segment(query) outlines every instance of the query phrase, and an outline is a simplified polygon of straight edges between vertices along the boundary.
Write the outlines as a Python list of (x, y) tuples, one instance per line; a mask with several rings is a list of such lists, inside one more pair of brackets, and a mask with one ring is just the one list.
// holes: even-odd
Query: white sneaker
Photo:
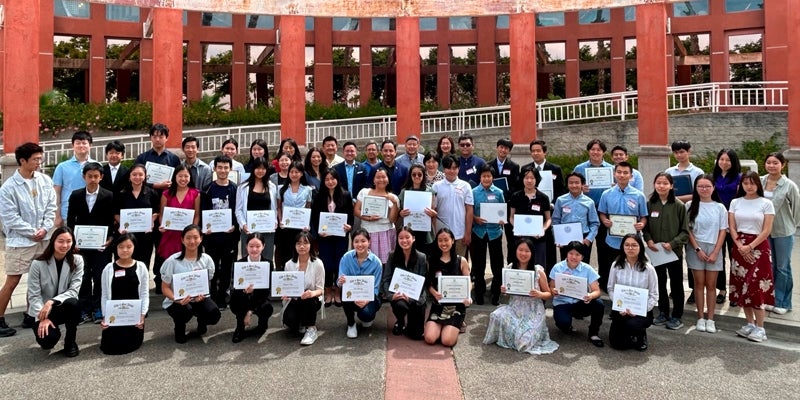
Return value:
[(696, 325), (696, 331), (701, 332), (706, 332), (707, 330), (707, 323), (706, 319), (701, 318), (697, 320)]
[(747, 339), (756, 342), (761, 342), (765, 340), (767, 340), (767, 335), (766, 337), (765, 329), (761, 327), (756, 327), (752, 332), (751, 334), (747, 336)]
[(772, 310), (773, 313), (780, 315), (786, 314), (788, 311), (788, 309), (780, 307), (774, 307)]
[(755, 329), (757, 327), (753, 324), (748, 323), (748, 324), (743, 326), (743, 327), (736, 331), (736, 335), (747, 338)]
[(307, 345), (305, 346), (312, 345), (317, 339), (317, 331), (315, 327), (310, 327), (308, 328), (307, 328), (304, 336), (301, 341), (301, 345)]
[(709, 333), (715, 333), (718, 331), (717, 330), (715, 326), (715, 321), (713, 320), (706, 320), (706, 322), (705, 331)]
[(771, 312), (773, 311), (775, 307), (772, 305), (764, 305), (764, 310), (769, 311), (767, 312)]
[(347, 331), (347, 337), (353, 339), (353, 338), (357, 338), (358, 334), (357, 325), (355, 324), (351, 325), (353, 326), (348, 326)]
[(362, 325), (364, 328), (368, 328), (372, 326), (374, 321), (372, 321), (366, 322), (362, 321)]

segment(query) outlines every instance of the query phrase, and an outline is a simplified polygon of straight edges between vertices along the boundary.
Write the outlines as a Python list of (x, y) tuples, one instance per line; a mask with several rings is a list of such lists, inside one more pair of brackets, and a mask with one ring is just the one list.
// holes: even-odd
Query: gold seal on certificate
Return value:
[(130, 326), (137, 325), (141, 320), (142, 303), (141, 300), (107, 300), (104, 315), (106, 325), (111, 326)]
[(206, 231), (210, 231), (213, 233), (225, 232), (232, 228), (232, 213), (231, 209), (227, 208), (226, 209), (210, 210), (203, 210), (201, 216), (204, 223)]
[(588, 167), (590, 168), (585, 168), (586, 180), (590, 189), (605, 189), (610, 188), (613, 184), (613, 167)]
[(256, 210), (252, 211), (248, 211), (246, 216), (249, 229), (252, 233), (268, 233), (275, 232), (277, 225), (277, 216), (275, 210)]
[(504, 268), (502, 271), (502, 282), (506, 289), (506, 293), (513, 295), (520, 295), (529, 296), (534, 287), (534, 283), (536, 282), (536, 272), (531, 270), (524, 270)]
[(245, 289), (252, 283), (254, 289), (264, 289), (269, 288), (270, 272), (270, 262), (265, 261), (263, 262), (235, 262), (234, 265), (233, 276), (234, 280), (233, 289)]
[(174, 300), (180, 300), (188, 296), (189, 297), (204, 296), (210, 294), (209, 285), (208, 270), (204, 269), (200, 269), (183, 273), (178, 273), (173, 275), (172, 280), (173, 292), (178, 294), (174, 298)]
[(153, 162), (148, 161), (145, 165), (146, 173), (146, 182), (152, 184), (160, 183), (166, 181), (171, 181), (174, 171), (174, 167), (169, 166)]
[(152, 208), (135, 208), (133, 209), (120, 209), (120, 225), (122, 229), (130, 233), (135, 233), (148, 232), (152, 231), (152, 227), (153, 223), (152, 218)]
[(271, 273), (272, 279), (272, 293), (273, 297), (300, 297), (305, 289), (305, 273), (302, 271), (274, 271)]
[(76, 246), (82, 249), (104, 249), (105, 244), (107, 237), (108, 227), (106, 226), (82, 225), (75, 225), (74, 232), (76, 242)]
[(193, 223), (194, 215), (194, 210), (170, 207), (164, 207), (163, 216), (162, 215), (163, 227), (167, 230), (171, 230), (182, 231), (187, 226)]
[(609, 229), (609, 234), (613, 236), (624, 236), (627, 234), (636, 234), (635, 225), (637, 221), (637, 217), (629, 215), (617, 215), (613, 214), (608, 217), (612, 223), (612, 225)]
[(311, 209), (307, 208), (285, 207), (283, 209), (283, 228), (299, 229), (303, 229), (310, 226), (311, 214)]
[(618, 284), (614, 285), (614, 295), (612, 301), (612, 310), (621, 312), (624, 311), (629, 310), (634, 314), (640, 316), (646, 316), (647, 312), (647, 305), (649, 293), (648, 289), (634, 287)]
[(341, 300), (347, 302), (362, 301), (373, 301), (375, 298), (375, 277), (372, 275), (358, 275), (356, 276), (345, 276), (345, 281), (342, 287), (342, 291), (344, 295)]
[(561, 295), (578, 299), (583, 300), (588, 293), (588, 283), (586, 278), (564, 274), (555, 274), (555, 287), (557, 288), (559, 295)]
[(454, 275), (444, 275), (439, 277), (438, 284), (438, 290), (442, 297), (438, 302), (441, 303), (461, 303), (470, 297), (470, 276)]
[(319, 228), (318, 233), (333, 236), (345, 237), (346, 233), (343, 226), (347, 224), (348, 214), (340, 213), (319, 212)]
[(367, 195), (362, 203), (362, 215), (369, 216), (376, 216), (380, 218), (388, 218), (389, 201), (386, 197), (371, 196)]
[(418, 275), (402, 269), (396, 268), (394, 271), (390, 284), (391, 292), (400, 293), (404, 294), (410, 298), (419, 299), (424, 286), (425, 280), (425, 276)]

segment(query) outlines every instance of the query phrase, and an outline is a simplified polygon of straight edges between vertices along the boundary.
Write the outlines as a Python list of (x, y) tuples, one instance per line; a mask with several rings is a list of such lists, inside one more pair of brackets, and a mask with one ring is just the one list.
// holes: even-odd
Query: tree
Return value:
[[(231, 95), (231, 74), (225, 73), (203, 73), (203, 90), (207, 90), (212, 89), (216, 94), (225, 95)], [(206, 64), (209, 65), (232, 65), (232, 50), (228, 50), (211, 57)]]
[[(62, 68), (53, 70), (53, 88), (65, 94), (72, 100), (82, 102), (86, 102), (86, 71), (82, 69), (72, 69)], [(89, 51), (90, 41), (88, 37), (72, 37), (67, 41), (60, 41), (55, 43), (53, 53), (54, 58), (81, 59), (87, 59)]]
[[(437, 74), (428, 74), (424, 76), (424, 87), (423, 98), (425, 102), (438, 102), (438, 83)], [(438, 48), (436, 47), (429, 48), (428, 57), (421, 59), (421, 66), (438, 66)]]
[[(468, 107), (476, 105), (476, 79), (475, 74), (467, 73), (457, 73), (450, 76), (451, 103)], [(467, 51), (466, 57), (456, 57), (451, 54), (451, 65), (468, 66), (477, 66), (477, 52), (475, 47), (471, 47)]]
[[(339, 103), (347, 103), (351, 93), (358, 90), (360, 82), (358, 74), (334, 74), (332, 78), (333, 80), (333, 101)], [(356, 67), (360, 64), (353, 56), (353, 47), (335, 47), (332, 52), (332, 65), (335, 67)], [(314, 89), (314, 76), (311, 76), (305, 90), (309, 93), (313, 93)]]
[[(763, 79), (762, 62), (754, 62), (752, 63), (739, 63), (730, 65), (730, 81), (735, 82), (743, 82), (762, 81)], [(736, 54), (759, 53), (762, 51), (762, 38), (757, 41), (745, 43), (740, 45), (736, 44), (730, 54)]]

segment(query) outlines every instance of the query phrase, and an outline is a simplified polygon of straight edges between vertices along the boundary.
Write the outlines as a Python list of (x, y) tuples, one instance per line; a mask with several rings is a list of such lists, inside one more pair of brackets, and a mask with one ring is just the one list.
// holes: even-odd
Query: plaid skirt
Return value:
[(380, 259), (383, 264), (387, 263), (389, 254), (393, 251), (396, 241), (396, 232), (393, 228), (385, 231), (370, 233), (370, 250)]

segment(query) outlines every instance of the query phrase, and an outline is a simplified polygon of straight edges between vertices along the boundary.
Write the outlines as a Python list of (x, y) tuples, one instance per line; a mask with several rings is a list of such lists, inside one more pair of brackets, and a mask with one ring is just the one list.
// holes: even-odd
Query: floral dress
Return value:
[[(489, 344), (496, 343), (498, 346), (537, 355), (554, 353), (560, 345), (550, 339), (548, 329), (546, 325), (546, 314), (543, 302), (539, 299), (528, 296), (511, 295), (509, 304), (500, 306), (490, 314), (490, 319), (487, 332), (483, 344)], [(537, 283), (540, 274), (544, 273), (542, 267), (537, 264)]]

